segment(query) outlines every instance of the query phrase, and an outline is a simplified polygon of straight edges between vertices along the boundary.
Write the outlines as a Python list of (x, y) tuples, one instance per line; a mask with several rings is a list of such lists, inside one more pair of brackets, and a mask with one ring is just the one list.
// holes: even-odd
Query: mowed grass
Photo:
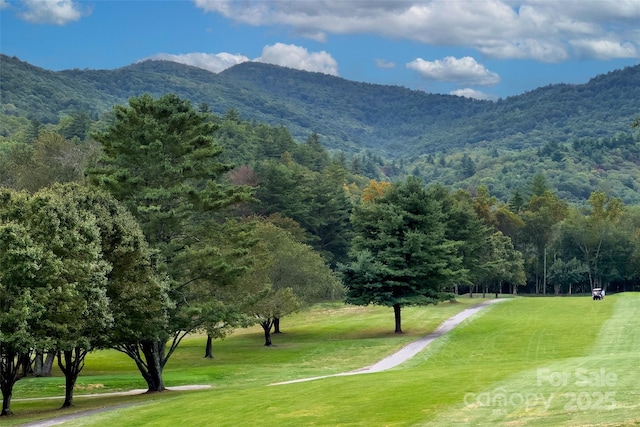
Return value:
[[(393, 310), (381, 307), (358, 307), (335, 303), (322, 304), (282, 319), (282, 334), (273, 335), (274, 347), (264, 347), (263, 333), (260, 327), (238, 330), (225, 340), (214, 342), (214, 360), (204, 359), (205, 336), (195, 336), (186, 338), (166, 366), (164, 378), (167, 386), (198, 384), (210, 384), (218, 390), (262, 386), (275, 381), (341, 372), (366, 366), (391, 353), (406, 344), (432, 331), (443, 321), (467, 307), (483, 300), (476, 298), (463, 298), (457, 303), (443, 303), (437, 306), (403, 309), (403, 327), (406, 334), (398, 335), (393, 333)], [(16, 425), (38, 419), (43, 419), (114, 404), (132, 401), (131, 397), (113, 397), (83, 398), (86, 394), (115, 392), (147, 388), (134, 363), (127, 356), (115, 351), (98, 351), (87, 355), (86, 365), (77, 381), (75, 392), (75, 407), (61, 411), (57, 410), (63, 401), (59, 396), (64, 395), (64, 379), (54, 366), (54, 376), (50, 378), (29, 378), (18, 381), (14, 388), (12, 408), (16, 416), (0, 419), (2, 425)], [(174, 397), (174, 392), (136, 398), (150, 401), (156, 399), (164, 400)], [(47, 400), (39, 400), (44, 397), (52, 397)]]
[[(257, 329), (241, 331), (214, 346), (214, 361), (202, 359), (204, 338), (190, 338), (170, 362), (165, 375), (167, 385), (212, 384), (212, 390), (165, 393), (135, 398), (131, 406), (76, 420), (64, 425), (170, 425), (180, 422), (189, 426), (318, 425), (332, 426), (565, 425), (635, 425), (640, 413), (638, 362), (640, 358), (640, 294), (619, 294), (598, 302), (586, 297), (558, 298), (519, 298), (488, 307), (437, 341), (409, 362), (382, 373), (326, 378), (309, 382), (272, 386), (272, 382), (337, 373), (366, 366), (432, 330), (443, 320), (479, 299), (460, 298), (461, 303), (404, 310), (406, 335), (397, 336), (391, 332), (393, 319), (390, 309), (325, 305), (283, 320), (283, 335), (274, 336), (275, 348), (260, 347), (261, 333)], [(119, 359), (111, 352), (92, 353), (79, 384), (102, 384), (108, 390), (112, 381), (120, 387), (126, 376), (126, 363), (109, 363)], [(27, 410), (28, 402), (15, 402), (14, 411)], [(78, 399), (77, 405), (86, 405), (93, 398)]]

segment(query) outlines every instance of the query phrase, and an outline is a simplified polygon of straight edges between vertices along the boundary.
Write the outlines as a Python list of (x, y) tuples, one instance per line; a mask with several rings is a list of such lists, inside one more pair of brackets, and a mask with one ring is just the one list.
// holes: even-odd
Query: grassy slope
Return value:
[[(640, 357), (640, 328), (640, 295), (621, 294), (609, 297), (601, 304), (585, 298), (538, 299), (526, 301), (531, 312), (525, 315), (506, 312), (523, 308), (521, 300), (512, 305), (499, 307), (489, 316), (452, 335), (458, 336), (474, 330), (486, 332), (499, 314), (514, 315), (514, 320), (520, 320), (520, 328), (512, 322), (494, 343), (496, 348), (510, 341), (510, 351), (502, 351), (503, 355), (496, 361), (495, 378), (464, 401), (464, 395), (457, 403), (433, 417), (427, 417), (425, 425), (530, 425), (539, 426), (634, 425), (640, 414), (639, 391), (633, 387), (640, 379), (636, 370)], [(478, 365), (475, 376), (492, 367)], [(442, 351), (456, 351), (454, 345)], [(500, 400), (500, 395), (505, 396), (507, 401)], [(509, 332), (517, 338), (508, 338)]]
[[(312, 310), (284, 318), (282, 324), (283, 335), (273, 335), (274, 346), (270, 349), (263, 346), (264, 341), (260, 327), (237, 331), (230, 337), (214, 344), (214, 360), (203, 359), (205, 337), (186, 338), (172, 357), (165, 370), (165, 383), (169, 386), (192, 384), (212, 384), (218, 390), (259, 387), (276, 381), (335, 373), (362, 367), (386, 356), (405, 344), (434, 330), (441, 322), (479, 300), (464, 298), (460, 304), (442, 304), (436, 307), (403, 309), (403, 326), (406, 333), (400, 336), (393, 334), (393, 311), (382, 307), (353, 307), (337, 303), (317, 306)], [(103, 405), (96, 399), (82, 399), (81, 394), (110, 392), (145, 388), (144, 382), (130, 359), (116, 351), (101, 351), (90, 354), (76, 386), (76, 405), (71, 411), (91, 409)], [(17, 416), (7, 421), (14, 425), (34, 419), (48, 418), (61, 415), (60, 411), (50, 411), (58, 408), (63, 401), (58, 397), (64, 392), (64, 381), (54, 369), (54, 378), (30, 378), (18, 381), (14, 389), (12, 408)], [(44, 402), (19, 400), (52, 395), (56, 398)], [(165, 393), (153, 396), (144, 396), (148, 400), (173, 398), (173, 394)], [(107, 403), (132, 400), (128, 398), (109, 398)]]
[[(458, 305), (406, 310), (407, 336), (399, 337), (386, 333), (392, 320), (389, 311), (380, 308), (326, 307), (298, 318), (299, 326), (293, 327), (293, 319), (284, 325), (286, 334), (276, 338), (277, 348), (256, 348), (259, 331), (244, 331), (218, 344), (214, 362), (201, 360), (202, 340), (191, 340), (176, 356), (174, 363), (184, 362), (190, 366), (185, 370), (173, 365), (167, 369), (167, 384), (209, 382), (215, 386), (212, 390), (147, 397), (147, 404), (113, 411), (75, 422), (69, 425), (170, 425), (183, 421), (192, 426), (203, 425), (229, 426), (270, 424), (279, 426), (320, 425), (399, 425), (632, 425), (640, 413), (639, 394), (633, 387), (640, 379), (634, 368), (638, 365), (640, 295), (620, 294), (597, 303), (587, 298), (521, 298), (489, 308), (436, 342), (412, 361), (384, 373), (330, 378), (311, 382), (269, 387), (270, 382), (338, 372), (367, 365), (405, 342), (434, 328), (440, 320), (462, 308)], [(95, 373), (101, 364), (98, 357), (110, 357), (108, 353), (98, 353), (87, 366), (87, 375)], [(568, 379), (564, 385), (551, 384), (550, 375), (563, 375)], [(16, 402), (14, 410), (25, 410), (24, 403)], [(104, 379), (103, 375), (84, 379), (89, 382)], [(507, 397), (507, 404), (501, 406), (500, 393)], [(519, 403), (517, 396), (523, 396), (527, 403)], [(584, 376), (591, 384), (578, 381)], [(593, 379), (602, 373), (609, 377)]]

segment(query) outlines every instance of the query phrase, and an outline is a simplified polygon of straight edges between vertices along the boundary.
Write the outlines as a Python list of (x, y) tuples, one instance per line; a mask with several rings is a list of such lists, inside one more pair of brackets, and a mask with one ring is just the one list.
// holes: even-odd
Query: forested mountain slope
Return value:
[[(201, 69), (167, 61), (148, 61), (112, 70), (69, 70), (54, 72), (33, 66), (16, 58), (0, 55), (0, 117), (21, 116), (52, 124), (73, 113), (86, 112), (94, 121), (108, 112), (115, 103), (125, 103), (129, 97), (147, 93), (156, 97), (171, 92), (198, 105), (205, 102), (214, 113), (223, 114), (233, 108), (246, 120), (285, 126), (297, 141), (304, 141), (315, 131), (323, 145), (350, 155), (370, 153), (383, 159), (376, 178), (389, 178), (409, 174), (420, 175), (426, 180), (438, 180), (447, 185), (467, 187), (486, 185), (500, 197), (507, 198), (510, 192), (528, 182), (534, 173), (543, 172), (549, 175), (550, 183), (560, 189), (568, 199), (582, 200), (594, 189), (608, 190), (629, 202), (640, 202), (640, 181), (636, 179), (639, 162), (637, 134), (629, 126), (640, 113), (640, 65), (600, 75), (581, 85), (556, 84), (495, 102), (474, 100), (448, 95), (431, 94), (406, 88), (349, 81), (338, 77), (252, 62), (243, 63), (216, 74)], [(1, 135), (7, 137), (7, 126), (0, 126)]]
[[(267, 91), (276, 98), (286, 100), (305, 109), (305, 116), (317, 133), (334, 137), (342, 134), (359, 147), (381, 149), (385, 154), (400, 157), (458, 148), (468, 144), (494, 141), (517, 145), (524, 135), (534, 137), (534, 142), (542, 143), (552, 139), (564, 141), (572, 137), (601, 136), (628, 129), (628, 125), (638, 112), (640, 95), (640, 65), (598, 76), (583, 85), (554, 85), (496, 102), (474, 100), (448, 95), (435, 95), (399, 87), (359, 83), (317, 73), (311, 73), (258, 63), (243, 63), (226, 70), (222, 74), (257, 89)], [(545, 139), (536, 141), (540, 135)]]
[(44, 121), (53, 121), (61, 114), (85, 110), (95, 115), (108, 110), (115, 103), (124, 103), (129, 97), (147, 93), (157, 95), (172, 92), (198, 103), (207, 103), (215, 113), (223, 113), (234, 107), (245, 118), (286, 126), (297, 139), (305, 138), (312, 132), (317, 132), (328, 147), (350, 152), (368, 148), (390, 157), (401, 157), (445, 150), (483, 142), (502, 142), (517, 148), (525, 137), (532, 143), (542, 144), (552, 139), (562, 142), (572, 137), (613, 135), (616, 131), (628, 130), (628, 125), (638, 113), (640, 94), (640, 66), (631, 67), (595, 77), (584, 85), (553, 85), (495, 102), (474, 100), (448, 95), (438, 95), (397, 87), (354, 82), (333, 76), (290, 69), (266, 64), (249, 62), (237, 65), (219, 74), (180, 64), (163, 61), (148, 61), (113, 70), (71, 70), (51, 72), (4, 55), (0, 59), (2, 105), (7, 112), (7, 104), (15, 106), (17, 113), (37, 117)]

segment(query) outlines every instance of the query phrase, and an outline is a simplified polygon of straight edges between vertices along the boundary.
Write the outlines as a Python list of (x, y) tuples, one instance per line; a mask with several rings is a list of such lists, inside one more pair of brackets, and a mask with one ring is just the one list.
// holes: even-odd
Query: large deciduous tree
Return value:
[(253, 260), (253, 267), (244, 278), (245, 290), (249, 291), (248, 295), (250, 303), (245, 308), (246, 312), (255, 318), (263, 327), (265, 335), (265, 345), (271, 345), (271, 328), (276, 333), (280, 332), (279, 326), (281, 318), (303, 307), (322, 300), (330, 300), (343, 297), (344, 289), (336, 274), (331, 270), (324, 259), (308, 245), (295, 240), (292, 234), (269, 222), (258, 221), (255, 225), (254, 235), (257, 242), (251, 249), (250, 254)]
[(113, 323), (105, 332), (100, 343), (100, 347), (111, 347), (128, 355), (136, 361), (145, 380), (154, 381), (154, 366), (147, 366), (142, 358), (138, 358), (138, 343), (144, 340), (155, 340), (166, 339), (167, 316), (171, 305), (167, 295), (167, 282), (160, 277), (157, 264), (157, 256), (149, 247), (139, 225), (130, 212), (106, 192), (77, 185), (66, 185), (53, 188), (64, 198), (71, 201), (81, 209), (92, 213), (96, 219), (101, 243), (102, 257), (111, 267), (107, 279), (107, 294), (113, 317)]
[(65, 376), (65, 399), (62, 407), (72, 406), (75, 382), (83, 366), (87, 352), (106, 343), (106, 333), (112, 322), (111, 306), (107, 297), (107, 276), (113, 267), (103, 258), (100, 234), (95, 216), (59, 191), (63, 187), (53, 187), (29, 197), (7, 191), (2, 194), (2, 206), (0, 210), (0, 263), (2, 267), (0, 273), (0, 343), (2, 362), (0, 377), (4, 399), (3, 415), (10, 413), (11, 388), (17, 379), (16, 358), (27, 359), (34, 352), (57, 352), (59, 365)]
[(583, 276), (589, 271), (585, 264), (575, 257), (566, 262), (561, 259), (563, 258), (555, 258), (549, 269), (549, 282), (553, 285), (555, 296), (565, 292), (569, 295), (572, 295), (573, 289), (573, 284), (580, 282)]
[[(219, 161), (222, 149), (213, 138), (216, 127), (208, 113), (195, 110), (189, 102), (170, 94), (157, 99), (147, 95), (129, 99), (129, 106), (114, 106), (114, 122), (104, 131), (93, 136), (103, 146), (103, 154), (97, 165), (89, 170), (90, 182), (106, 189), (127, 207), (138, 221), (151, 247), (159, 251), (162, 261), (166, 266), (169, 287), (168, 294), (172, 304), (167, 324), (162, 334), (145, 337), (131, 344), (127, 354), (134, 359), (146, 380), (149, 391), (161, 391), (165, 389), (162, 374), (164, 366), (184, 335), (203, 326), (203, 319), (197, 312), (201, 304), (206, 304), (215, 293), (216, 281), (224, 278), (203, 278), (196, 280), (184, 267), (184, 252), (198, 241), (197, 227), (208, 221), (216, 220), (216, 213), (236, 202), (246, 200), (249, 195), (247, 188), (227, 184), (221, 179), (232, 167)], [(202, 280), (208, 281), (212, 293), (203, 298)]]
[(42, 345), (43, 337), (34, 331), (45, 308), (46, 293), (42, 291), (46, 285), (45, 277), (41, 273), (52, 261), (50, 254), (41, 244), (33, 239), (28, 229), (23, 223), (23, 213), (27, 208), (27, 196), (5, 190), (0, 195), (0, 389), (3, 398), (1, 416), (10, 415), (13, 386), (20, 377), (19, 372), (20, 360), (26, 355), (30, 355), (33, 349)]
[[(259, 224), (256, 228), (256, 237), (264, 243), (270, 260), (268, 274), (269, 281), (276, 290), (290, 288), (302, 306), (308, 306), (321, 300), (335, 300), (344, 296), (344, 288), (337, 276), (329, 267), (324, 258), (309, 245), (296, 241), (291, 234), (268, 222)], [(280, 316), (276, 316), (274, 320), (274, 333), (280, 333)]]
[(347, 288), (347, 303), (360, 305), (377, 304), (394, 308), (395, 332), (402, 333), (401, 320), (401, 310), (402, 306), (435, 304), (451, 295), (444, 292), (445, 287), (453, 285), (459, 277), (460, 261), (457, 243), (447, 239), (446, 223), (440, 201), (436, 200), (418, 178), (410, 177), (405, 181), (394, 184), (379, 197), (355, 207), (351, 218), (355, 233), (351, 255), (354, 260), (342, 268)]
[(45, 248), (53, 253), (57, 261), (54, 267), (46, 274), (48, 298), (41, 328), (58, 354), (58, 364), (66, 379), (64, 407), (72, 406), (73, 402), (73, 390), (78, 376), (83, 367), (86, 354), (104, 342), (104, 334), (112, 322), (111, 308), (106, 294), (107, 276), (112, 267), (103, 258), (99, 231), (94, 214), (89, 211), (79, 208), (75, 201), (65, 197), (54, 189), (41, 190), (32, 197), (28, 219), (32, 234), (40, 241), (44, 242)]

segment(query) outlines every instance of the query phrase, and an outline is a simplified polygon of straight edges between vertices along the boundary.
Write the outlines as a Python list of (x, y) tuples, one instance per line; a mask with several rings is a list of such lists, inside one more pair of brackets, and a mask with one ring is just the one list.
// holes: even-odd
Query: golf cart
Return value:
[(593, 300), (602, 300), (604, 297), (604, 293), (602, 289), (603, 288), (594, 288), (592, 291), (592, 296)]

